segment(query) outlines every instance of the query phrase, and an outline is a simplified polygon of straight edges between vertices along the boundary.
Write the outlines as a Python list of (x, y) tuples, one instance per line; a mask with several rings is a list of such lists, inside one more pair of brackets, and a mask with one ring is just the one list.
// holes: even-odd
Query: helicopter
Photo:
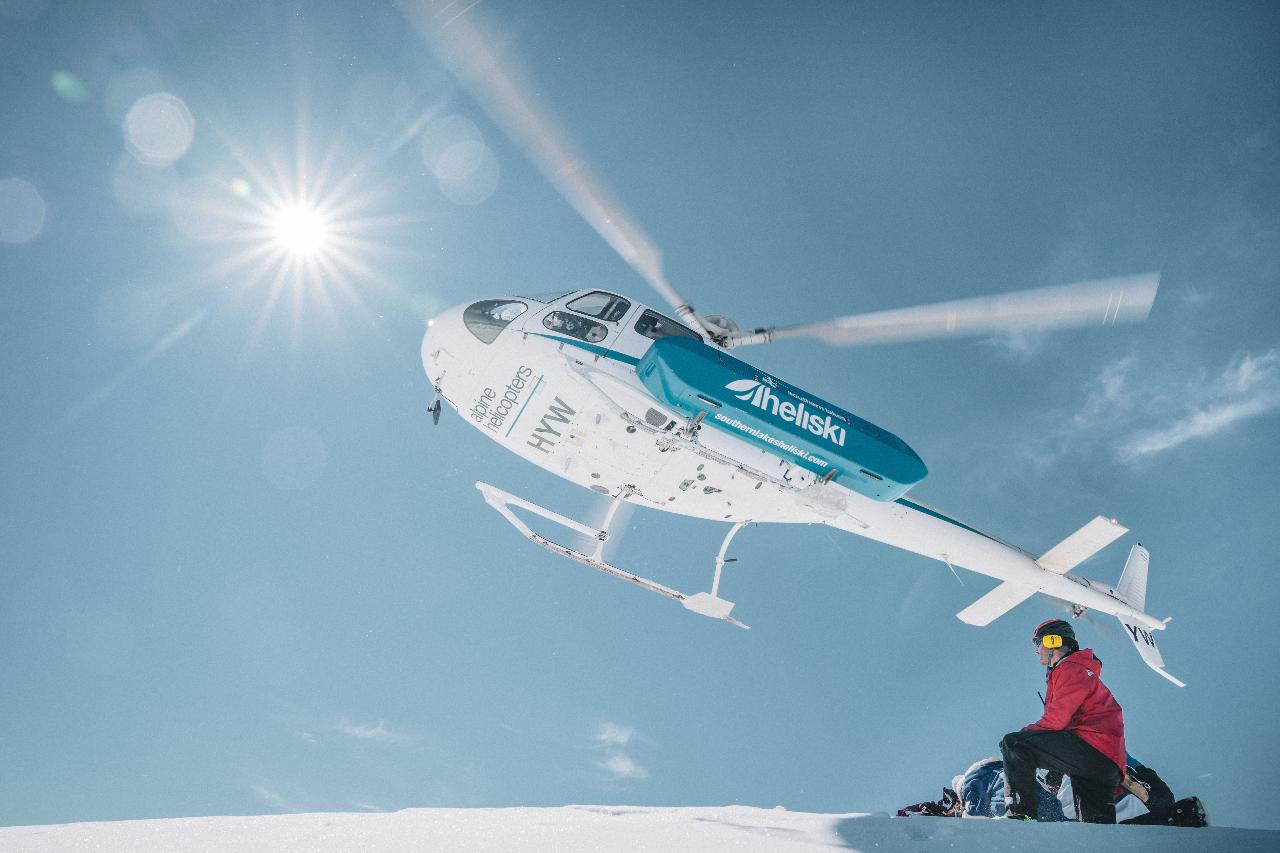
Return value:
[[(1154, 635), (1169, 623), (1144, 612), (1150, 553), (1140, 544), (1133, 545), (1116, 586), (1082, 576), (1072, 570), (1129, 531), (1114, 519), (1098, 515), (1044, 554), (1033, 554), (915, 499), (910, 492), (929, 472), (908, 442), (867, 420), (730, 354), (741, 347), (805, 336), (844, 346), (1143, 321), (1160, 287), (1157, 272), (835, 318), (813, 323), (744, 329), (723, 315), (701, 314), (667, 281), (657, 247), (615, 199), (470, 18), (439, 18), (405, 5), (406, 14), (482, 107), (589, 223), (666, 303), (655, 307), (613, 290), (589, 287), (566, 292), (497, 294), (451, 307), (430, 319), (419, 349), (424, 370), (438, 397), (429, 411), (438, 422), (441, 399), (483, 435), (526, 461), (608, 499), (608, 509), (598, 526), (584, 523), (483, 481), (475, 483), (484, 500), (522, 535), (543, 548), (673, 600), (692, 612), (745, 628), (719, 590), (730, 544), (743, 527), (754, 524), (821, 524), (995, 578), (1001, 583), (956, 614), (965, 623), (983, 627), (1039, 592), (1078, 617), (1090, 611), (1115, 615), (1147, 666), (1179, 687), (1185, 684), (1167, 672)], [(688, 594), (614, 565), (604, 552), (619, 510), (625, 503), (729, 525), (717, 554), (709, 591)], [(516, 510), (541, 517), (594, 545), (565, 544), (534, 531)]]

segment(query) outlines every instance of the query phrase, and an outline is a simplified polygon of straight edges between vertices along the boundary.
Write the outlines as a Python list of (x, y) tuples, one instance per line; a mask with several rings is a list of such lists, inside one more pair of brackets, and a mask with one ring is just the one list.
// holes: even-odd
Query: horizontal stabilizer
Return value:
[(1129, 530), (1114, 520), (1098, 515), (1092, 520), (1036, 560), (1037, 564), (1045, 570), (1059, 574), (1064, 574), (1090, 557)]
[(1117, 616), (1129, 638), (1133, 643), (1146, 664), (1163, 677), (1180, 687), (1186, 687), (1185, 683), (1168, 673), (1164, 669), (1164, 663), (1152, 632), (1142, 626), (1129, 622), (1122, 616)]
[(984, 595), (968, 607), (957, 614), (958, 618), (965, 623), (977, 626), (986, 626), (997, 618), (1035, 594), (1036, 590), (1032, 587), (1006, 580)]

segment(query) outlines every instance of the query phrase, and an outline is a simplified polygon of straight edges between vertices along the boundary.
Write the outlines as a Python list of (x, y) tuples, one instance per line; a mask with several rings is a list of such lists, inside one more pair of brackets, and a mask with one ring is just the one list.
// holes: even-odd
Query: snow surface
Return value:
[(981, 853), (995, 850), (1062, 853), (1110, 851), (1231, 851), (1237, 853), (1280, 850), (1280, 831), (1212, 827), (1201, 829), (1129, 826), (1108, 827), (1067, 823), (1042, 824), (926, 817), (895, 818), (882, 814), (818, 814), (737, 806), (723, 807), (663, 808), (616, 806), (570, 806), (555, 808), (453, 809), (413, 809), (390, 813), (333, 813), (167, 819), (0, 828), (1, 853), (57, 853), (127, 851), (134, 853), (250, 853), (367, 853), (371, 851), (505, 851), (777, 851), (829, 849)]

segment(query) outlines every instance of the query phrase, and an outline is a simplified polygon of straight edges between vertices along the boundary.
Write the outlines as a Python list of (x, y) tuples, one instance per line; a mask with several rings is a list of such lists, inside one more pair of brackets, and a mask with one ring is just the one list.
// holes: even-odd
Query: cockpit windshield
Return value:
[(594, 291), (577, 298), (568, 303), (567, 307), (580, 313), (610, 322), (617, 322), (630, 310), (631, 304), (628, 300), (616, 295), (601, 291)]
[(492, 343), (505, 327), (527, 310), (527, 305), (522, 302), (507, 300), (486, 300), (472, 304), (463, 311), (463, 320), (468, 330), (478, 339), (487, 344)]

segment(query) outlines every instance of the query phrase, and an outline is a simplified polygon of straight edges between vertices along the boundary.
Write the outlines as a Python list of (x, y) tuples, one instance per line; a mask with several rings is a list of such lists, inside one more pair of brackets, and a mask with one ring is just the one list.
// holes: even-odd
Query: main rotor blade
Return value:
[(687, 301), (665, 279), (660, 251), (599, 179), (595, 177), (566, 134), (513, 70), (514, 58), (501, 55), (474, 20), (473, 3), (438, 0), (400, 0), (404, 14), (489, 115), (571, 205), (608, 242), (610, 246), (666, 300), (681, 319), (705, 335), (709, 333)]
[(1148, 315), (1159, 285), (1159, 273), (1150, 273), (952, 301), (893, 310), (851, 315), (821, 322), (737, 332), (728, 336), (729, 346), (765, 343), (783, 338), (804, 336), (815, 337), (837, 346), (853, 346), (935, 338), (969, 336), (1026, 329), (1044, 329), (1140, 322)]

